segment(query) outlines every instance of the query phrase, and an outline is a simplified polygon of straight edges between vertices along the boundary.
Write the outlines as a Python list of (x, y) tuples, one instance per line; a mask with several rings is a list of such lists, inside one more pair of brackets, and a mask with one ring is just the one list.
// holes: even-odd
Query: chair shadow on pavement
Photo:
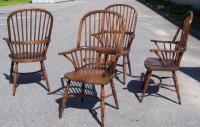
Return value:
[[(128, 90), (129, 92), (133, 93), (140, 103), (141, 101), (141, 99), (140, 99), (143, 92), (143, 91), (144, 73), (142, 73), (141, 76), (134, 76), (137, 77), (135, 80), (131, 80), (127, 85), (127, 88), (123, 88), (124, 90)], [(147, 90), (146, 93), (145, 97), (148, 96), (161, 97), (165, 99), (178, 104), (177, 102), (167, 97), (160, 94), (159, 93), (160, 88), (163, 88), (167, 90), (173, 91), (176, 92), (172, 89), (167, 87), (161, 86), (153, 86), (149, 85)], [(160, 77), (156, 75), (152, 75), (153, 78), (147, 82), (150, 84), (152, 84), (157, 83), (154, 81), (154, 77), (155, 78), (159, 79), (155, 81), (159, 81), (162, 82), (162, 77)]]
[(192, 78), (198, 81), (199, 83), (200, 81), (200, 67), (180, 67), (180, 69), (179, 70), (184, 73), (191, 77)]
[[(97, 115), (97, 111), (96, 110), (100, 108), (95, 106), (97, 105), (98, 101), (99, 103), (99, 98), (97, 96), (97, 92), (95, 86), (96, 85), (89, 84), (85, 84), (85, 89), (84, 102), (81, 102), (81, 100), (82, 96), (80, 96), (81, 90), (81, 83), (77, 82), (71, 81), (68, 98), (66, 105), (65, 103), (65, 108), (64, 113), (67, 108), (71, 108), (84, 109), (82, 110), (86, 109), (90, 112), (93, 118), (97, 121), (99, 125), (101, 124), (99, 119)], [(52, 94), (57, 95), (61, 95), (61, 97), (55, 100), (56, 102), (59, 106), (58, 113), (60, 108), (60, 107), (62, 103), (62, 100), (64, 92), (64, 87), (66, 84), (64, 79), (62, 77), (61, 80), (61, 87), (56, 90), (47, 94), (51, 95)], [(107, 103), (105, 104), (109, 106), (115, 108), (114, 106)], [(62, 114), (65, 115), (65, 113)], [(77, 96), (74, 96), (75, 95)]]
[[(17, 87), (21, 85), (33, 83), (36, 83), (47, 91), (49, 90), (47, 89), (45, 81), (42, 81), (45, 83), (41, 83), (42, 79), (41, 78), (41, 74), (40, 73), (37, 73), (33, 74), (20, 74), (18, 78), (17, 79)], [(3, 73), (3, 74), (8, 81), (10, 81), (10, 75)]]

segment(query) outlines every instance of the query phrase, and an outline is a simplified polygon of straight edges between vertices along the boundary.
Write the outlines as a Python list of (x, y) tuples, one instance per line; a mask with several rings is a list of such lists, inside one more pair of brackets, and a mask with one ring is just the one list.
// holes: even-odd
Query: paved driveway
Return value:
[[(49, 80), (51, 87), (52, 93), (49, 93), (44, 89), (45, 83), (39, 79), (37, 75), (33, 76), (26, 76), (20, 77), (20, 84), (17, 88), (17, 92), (15, 97), (12, 96), (12, 86), (9, 82), (8, 79), (10, 64), (10, 60), (8, 57), (8, 48), (5, 42), (1, 40), (0, 53), (0, 112), (0, 126), (3, 127), (85, 127), (94, 127), (99, 126), (97, 118), (100, 116), (99, 110), (91, 110), (99, 105), (96, 100), (92, 101), (86, 100), (84, 104), (81, 104), (79, 99), (69, 101), (68, 108), (65, 108), (62, 120), (58, 118), (58, 109), (63, 90), (62, 85), (61, 78), (65, 72), (73, 70), (69, 62), (62, 57), (57, 55), (59, 51), (68, 50), (76, 46), (76, 40), (80, 18), (88, 11), (98, 9), (102, 9), (108, 5), (114, 3), (125, 3), (133, 6), (139, 11), (139, 16), (136, 33), (136, 38), (132, 47), (131, 54), (131, 60), (134, 77), (127, 77), (127, 85), (123, 85), (119, 82), (115, 81), (120, 109), (116, 110), (109, 106), (106, 106), (105, 121), (105, 127), (142, 127), (146, 126), (153, 127), (199, 127), (200, 123), (200, 49), (200, 41), (191, 36), (189, 37), (188, 48), (183, 58), (180, 71), (177, 72), (180, 88), (182, 100), (182, 106), (178, 105), (173, 101), (177, 101), (176, 92), (162, 88), (151, 88), (149, 92), (156, 92), (159, 94), (152, 94), (144, 98), (144, 102), (141, 104), (138, 100), (135, 93), (141, 93), (139, 89), (142, 83), (140, 76), (145, 70), (143, 63), (146, 57), (154, 55), (149, 53), (149, 49), (153, 46), (149, 40), (152, 39), (172, 39), (177, 27), (150, 9), (140, 3), (133, 0), (75, 0), (75, 1), (56, 3), (57, 4), (42, 5), (30, 4), (18, 6), (4, 7), (0, 7), (0, 38), (7, 37), (6, 17), (11, 10), (26, 7), (31, 7), (35, 6), (45, 8), (52, 12), (55, 20), (53, 28), (52, 39), (48, 52), (48, 58), (45, 63), (48, 71)], [(22, 64), (18, 69), (22, 71), (27, 71), (39, 69), (39, 64), (30, 64), (26, 65)], [(109, 104), (114, 105), (113, 99), (109, 98), (107, 101)], [(99, 95), (99, 87), (91, 87)], [(168, 73), (154, 73), (157, 75), (172, 75)], [(110, 92), (110, 88), (108, 85), (106, 92)], [(166, 83), (172, 83), (171, 80), (166, 80)], [(120, 74), (118, 78), (122, 78)]]

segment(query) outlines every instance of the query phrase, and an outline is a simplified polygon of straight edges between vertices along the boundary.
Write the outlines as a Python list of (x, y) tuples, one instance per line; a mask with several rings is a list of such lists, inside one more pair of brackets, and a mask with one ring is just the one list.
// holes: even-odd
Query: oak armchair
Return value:
[[(46, 82), (48, 91), (50, 91), (50, 90), (47, 73), (45, 68), (44, 61), (45, 59), (46, 61), (46, 55), (49, 44), (51, 38), (51, 34), (53, 23), (53, 17), (51, 13), (46, 10), (37, 8), (33, 8), (29, 9), (25, 9), (17, 10), (9, 14), (7, 19), (8, 33), (8, 38), (4, 38), (10, 50), (10, 52), (9, 56), (11, 59), (10, 78), (10, 82), (13, 83), (13, 96), (15, 96), (16, 92), (16, 87), (18, 75), (23, 73), (19, 73), (18, 68), (18, 64), (21, 63), (40, 62), (41, 66), (41, 70), (37, 71), (37, 72), (41, 73), (42, 77)], [(33, 73), (37, 73), (35, 72), (30, 72)]]
[[(144, 81), (143, 92), (141, 99), (141, 103), (143, 99), (145, 94), (148, 87), (148, 81), (151, 77), (152, 70), (153, 71), (167, 71), (172, 72), (173, 82), (174, 80), (174, 85), (166, 85), (167, 86), (171, 86), (175, 87), (176, 93), (177, 93), (178, 103), (181, 104), (181, 100), (180, 96), (179, 87), (177, 80), (176, 72), (180, 66), (180, 63), (183, 55), (186, 50), (189, 31), (192, 21), (193, 17), (193, 13), (194, 12), (191, 11), (187, 12), (184, 18), (182, 23), (178, 29), (172, 41), (165, 41), (155, 40), (151, 40), (151, 42), (155, 43), (155, 44), (157, 48), (153, 49), (150, 50), (150, 52), (156, 53), (157, 57), (150, 57), (145, 60), (144, 65), (147, 70)], [(157, 84), (159, 85), (163, 85), (165, 84)]]
[[(90, 84), (102, 87), (100, 88), (100, 97), (99, 97), (101, 112), (101, 127), (105, 127), (104, 126), (105, 99), (108, 97), (113, 96), (117, 110), (119, 108), (113, 79), (115, 76), (115, 70), (118, 58), (120, 55), (118, 54), (122, 48), (124, 36), (124, 29), (125, 27), (124, 22), (124, 18), (119, 14), (114, 12), (103, 10), (95, 10), (97, 11), (92, 11), (84, 15), (80, 23), (78, 35), (77, 48), (64, 52), (58, 54), (62, 55), (68, 59), (73, 65), (75, 70), (64, 75), (64, 79), (67, 80), (67, 84), (64, 89), (64, 95), (62, 101), (62, 103), (60, 107), (59, 116), (61, 118), (63, 113), (64, 107), (67, 101), (70, 94), (69, 92), (71, 81), (81, 82), (82, 86), (80, 96), (81, 94), (81, 101), (83, 102), (85, 96), (86, 98), (85, 91), (85, 84)], [(104, 89), (107, 84), (110, 84), (111, 86), (112, 93), (108, 95), (105, 95), (105, 91)], [(110, 43), (104, 43), (108, 41)], [(80, 44), (84, 44), (83, 46)], [(106, 45), (109, 44), (109, 46)]]
[(126, 65), (128, 65), (129, 70), (129, 74), (132, 75), (131, 69), (130, 56), (131, 47), (134, 37), (135, 39), (135, 34), (137, 19), (137, 14), (138, 16), (136, 9), (130, 5), (124, 4), (112, 4), (114, 5), (110, 5), (104, 9), (106, 10), (113, 11), (118, 13), (122, 15), (124, 17), (126, 26), (125, 31), (124, 43), (123, 48), (121, 51), (121, 54), (123, 58), (122, 64), (116, 64), (124, 69), (123, 70), (122, 72), (123, 74), (123, 84), (126, 84), (126, 73), (127, 75), (126, 69)]

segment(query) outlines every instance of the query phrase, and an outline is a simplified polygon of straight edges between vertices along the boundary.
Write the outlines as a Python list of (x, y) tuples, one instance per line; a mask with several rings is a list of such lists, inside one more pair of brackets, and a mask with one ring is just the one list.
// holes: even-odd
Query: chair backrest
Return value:
[(46, 56), (46, 54), (51, 36), (52, 29), (53, 23), (53, 17), (51, 13), (46, 10), (37, 8), (31, 8), (29, 9), (23, 9), (12, 12), (8, 15), (7, 21), (8, 31), (9, 41), (8, 45), (11, 51), (11, 55), (15, 56), (15, 55), (19, 54), (23, 54), (26, 55), (22, 58), (26, 59), (29, 55), (29, 59), (31, 59), (31, 56), (34, 57), (34, 54), (41, 53)]
[(178, 52), (175, 54), (174, 55), (176, 61), (176, 65), (179, 66), (180, 64), (181, 58), (182, 60), (182, 56), (185, 50), (186, 50), (187, 44), (189, 33), (190, 27), (192, 23), (193, 17), (193, 13), (194, 12), (190, 11), (186, 13), (181, 24), (176, 33), (174, 37), (173, 42), (175, 42), (176, 40), (177, 43), (175, 47), (175, 50), (183, 50), (182, 52)]
[(124, 18), (119, 14), (118, 13), (105, 10), (95, 10), (97, 11), (92, 11), (83, 16), (83, 17), (80, 22), (78, 37), (77, 43), (77, 47), (104, 47), (115, 48), (122, 47), (123, 43), (122, 41), (124, 38), (124, 29), (125, 27), (124, 22)]
[(135, 36), (135, 32), (137, 20), (137, 12), (135, 8), (129, 5), (123, 4), (112, 4), (114, 5), (110, 5), (104, 9), (107, 10), (108, 10), (116, 12), (120, 14), (124, 17), (126, 26), (125, 32), (124, 47), (130, 50), (131, 45)]
[[(72, 63), (77, 66), (74, 68), (79, 68), (83, 67), (90, 68), (104, 69), (109, 67), (111, 73), (114, 73), (115, 64), (113, 63), (117, 62), (118, 58), (118, 51), (123, 47), (124, 39), (125, 28), (124, 19), (121, 15), (115, 12), (104, 10), (95, 10), (97, 11), (92, 11), (83, 16), (83, 17), (80, 22), (80, 24), (77, 43), (77, 48), (79, 49), (85, 47), (86, 49), (77, 50), (74, 54), (71, 54), (71, 61), (77, 61)], [(92, 48), (95, 48), (93, 47), (98, 48), (98, 52)]]

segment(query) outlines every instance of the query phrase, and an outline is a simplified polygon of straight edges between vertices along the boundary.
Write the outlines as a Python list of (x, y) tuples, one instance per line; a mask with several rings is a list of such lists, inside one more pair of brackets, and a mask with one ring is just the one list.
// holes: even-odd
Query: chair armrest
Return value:
[(57, 55), (66, 55), (74, 52), (78, 50), (79, 50), (79, 48), (75, 48), (67, 51), (57, 53), (59, 54)]
[(125, 32), (125, 34), (129, 34), (133, 40), (135, 37), (135, 33), (133, 32)]
[(3, 38), (3, 41), (4, 39), (7, 43), (12, 44), (20, 44), (24, 45), (29, 44), (45, 44), (49, 43), (50, 40), (46, 39), (48, 40), (42, 40), (28, 41), (11, 41), (7, 38)]
[(176, 44), (180, 41), (169, 41), (157, 40), (151, 40), (151, 42), (158, 43), (169, 43)]
[(3, 38), (3, 40), (7, 41), (5, 42), (9, 42), (11, 41), (7, 38)]
[(155, 52), (166, 53), (180, 53), (185, 51), (185, 49), (174, 50), (170, 50), (160, 49), (150, 49), (150, 52), (154, 52), (157, 53)]
[(104, 48), (95, 48), (95, 49), (98, 53), (107, 54), (117, 54), (117, 50), (113, 48), (108, 48), (102, 47)]

